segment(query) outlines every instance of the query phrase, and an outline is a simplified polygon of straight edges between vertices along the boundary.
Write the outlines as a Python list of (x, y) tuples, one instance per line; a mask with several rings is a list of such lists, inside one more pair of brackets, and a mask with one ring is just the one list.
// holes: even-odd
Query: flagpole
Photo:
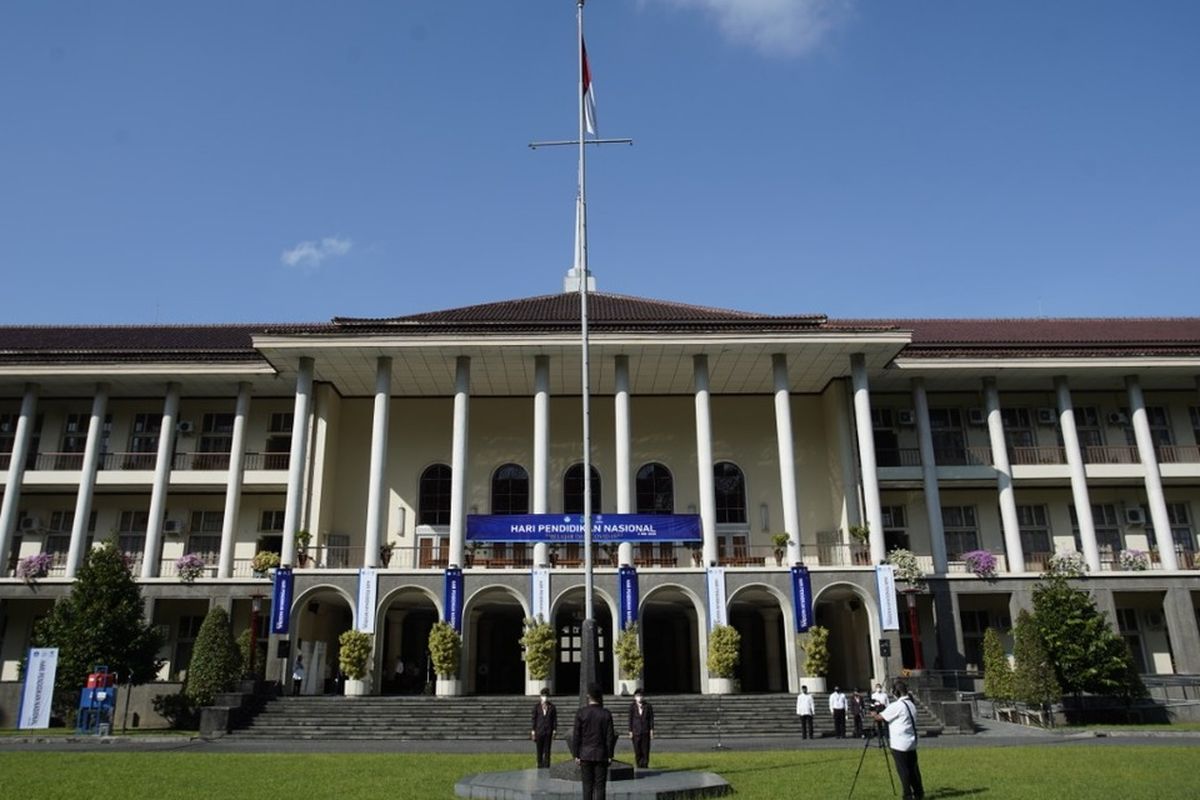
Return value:
[(594, 636), (594, 571), (592, 548), (591, 468), (590, 449), (590, 404), (589, 351), (587, 304), (589, 270), (587, 232), (586, 186), (586, 116), (584, 86), (585, 64), (583, 30), (583, 10), (586, 0), (577, 0), (577, 11), (579, 104), (578, 109), (578, 173), (579, 279), (581, 332), (582, 380), (583, 494), (583, 513), (585, 572), (585, 621), (593, 629), (590, 633)]

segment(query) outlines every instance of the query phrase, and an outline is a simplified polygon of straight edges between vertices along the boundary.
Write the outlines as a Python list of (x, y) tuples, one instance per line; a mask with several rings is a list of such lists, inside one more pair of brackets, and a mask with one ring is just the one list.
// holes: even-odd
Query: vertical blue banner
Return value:
[(461, 569), (456, 567), (452, 567), (445, 570), (444, 602), (445, 606), (445, 621), (451, 624), (460, 634), (462, 630), (463, 592), (464, 586), (463, 573)]
[(630, 625), (638, 622), (638, 613), (639, 595), (638, 578), (636, 568), (632, 566), (621, 566), (618, 573), (619, 587), (620, 630), (624, 630)]
[(806, 632), (813, 626), (813, 618), (811, 579), (810, 574), (807, 568), (803, 566), (793, 566), (791, 569), (796, 631), (800, 633)]
[(293, 595), (293, 573), (290, 567), (280, 567), (275, 572), (272, 596), (272, 618), (271, 633), (276, 634), (285, 634), (289, 632), (290, 620), (290, 612)]

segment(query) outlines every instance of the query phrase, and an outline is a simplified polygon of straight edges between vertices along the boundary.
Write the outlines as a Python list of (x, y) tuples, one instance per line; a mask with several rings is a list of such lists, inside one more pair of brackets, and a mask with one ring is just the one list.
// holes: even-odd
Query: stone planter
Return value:
[(345, 688), (344, 692), (346, 696), (364, 696), (371, 694), (371, 684), (369, 680), (365, 679), (351, 679), (347, 678), (345, 682)]
[(436, 696), (460, 696), (462, 693), (462, 680), (455, 678), (448, 678), (440, 676), (437, 679), (435, 692)]
[(635, 691), (640, 685), (640, 678), (620, 678), (618, 681), (618, 687), (617, 691), (620, 696), (632, 696)]
[(540, 696), (542, 689), (550, 689), (550, 681), (547, 679), (537, 680), (539, 679), (527, 679), (525, 683), (525, 695), (532, 697)]
[(822, 677), (808, 676), (801, 676), (799, 679), (799, 684), (808, 688), (810, 694), (824, 693), (827, 689), (826, 678)]
[(734, 679), (720, 678), (715, 678), (709, 677), (709, 694), (722, 694), (726, 695), (736, 693), (736, 687)]

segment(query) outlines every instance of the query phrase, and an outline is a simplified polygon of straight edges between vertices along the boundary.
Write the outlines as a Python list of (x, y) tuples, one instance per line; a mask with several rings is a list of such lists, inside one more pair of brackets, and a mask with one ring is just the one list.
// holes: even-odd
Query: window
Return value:
[[(579, 463), (568, 468), (563, 478), (563, 510), (565, 514), (583, 514), (584, 481), (583, 464)], [(595, 513), (601, 510), (601, 501), (602, 497), (600, 473), (594, 466), (590, 466), (591, 511)]]
[(450, 520), (451, 494), (451, 468), (444, 464), (435, 464), (426, 468), (419, 479), (418, 516), (417, 525), (441, 526), (448, 525)]
[(747, 524), (745, 480), (742, 470), (731, 462), (718, 462), (713, 466), (716, 510), (716, 524)]
[(931, 431), (935, 460), (938, 465), (964, 465), (968, 464), (965, 433), (963, 429), (961, 410), (956, 408), (936, 408), (929, 411)]
[[(1145, 410), (1153, 444), (1156, 449), (1172, 445), (1173, 441), (1168, 410), (1164, 407), (1158, 406), (1146, 406)], [(1131, 446), (1137, 446), (1136, 435), (1132, 424), (1132, 415), (1128, 408), (1123, 407), (1119, 410), (1131, 421), (1125, 428), (1126, 443)]]
[(265, 444), (264, 469), (287, 469), (289, 461), (293, 427), (294, 414), (290, 412), (275, 412), (270, 415), (267, 438)]
[(1016, 460), (1013, 456), (1013, 448), (1031, 448), (1036, 446), (1036, 437), (1029, 408), (1002, 408), (1001, 415), (1006, 445), (1011, 459)]
[(215, 565), (219, 559), (224, 511), (193, 511), (191, 517), (191, 526), (186, 549), (187, 553), (194, 553), (202, 557), (206, 564)]
[(200, 425), (200, 439), (196, 444), (196, 453), (192, 461), (192, 469), (229, 469), (229, 452), (233, 445), (233, 414), (205, 414)]
[(261, 511), (259, 527), (259, 531), (264, 532), (282, 532), (284, 528), (285, 511), (281, 509), (270, 509)]
[[(1091, 463), (1104, 460), (1105, 456), (1103, 449), (1104, 443), (1103, 429), (1100, 424), (1100, 417), (1097, 407), (1074, 407), (1074, 413), (1079, 442), (1085, 462)], [(1058, 434), (1059, 444), (1063, 445), (1061, 429)]]
[[(1028, 559), (1034, 560), (1043, 560), (1046, 555), (1053, 554), (1047, 508), (1043, 505), (1018, 505), (1017, 509), (1020, 537), (1023, 552)], [(1037, 559), (1036, 556), (1043, 556), (1043, 559)]]
[[(44, 552), (53, 556), (55, 567), (65, 566), (69, 551), (74, 521), (74, 511), (54, 511), (50, 515), (44, 547)], [(94, 539), (97, 518), (97, 514), (94, 510), (89, 517), (85, 552), (91, 549)]]
[(884, 467), (901, 466), (901, 460), (898, 434), (894, 422), (893, 410), (889, 408), (871, 408), (871, 415), (877, 464)]
[(990, 625), (990, 616), (988, 610), (976, 610), (966, 609), (960, 611), (965, 660), (969, 668), (981, 670), (983, 666), (983, 640), (987, 629)]
[(155, 468), (157, 450), (160, 438), (162, 415), (147, 413), (140, 413), (135, 415), (127, 453), (121, 463), (122, 468), (147, 470)]
[(491, 492), (491, 506), (493, 514), (529, 514), (529, 480), (527, 471), (519, 465), (510, 463), (501, 466), (493, 473)]
[(330, 534), (326, 535), (326, 568), (348, 568), (350, 564), (350, 536), (346, 534)]
[(640, 467), (635, 478), (636, 514), (674, 514), (673, 479), (668, 469), (660, 463), (652, 462)]
[(171, 676), (173, 680), (183, 680), (190, 665), (194, 644), (204, 620), (203, 616), (188, 616), (179, 617), (179, 626), (173, 658), (171, 664)]
[(909, 537), (906, 530), (906, 510), (904, 505), (883, 506), (882, 511), (885, 545), (885, 549), (889, 552), (894, 549), (909, 549)]
[(118, 529), (118, 546), (123, 554), (132, 561), (141, 561), (144, 549), (146, 531), (148, 527), (148, 511), (122, 511), (119, 518)]
[(1173, 538), (1176, 548), (1186, 553), (1194, 553), (1196, 548), (1196, 540), (1190, 519), (1188, 503), (1167, 503), (1167, 510)]
[[(7, 470), (10, 466), (10, 455), (13, 450), (20, 414), (0, 414), (0, 469)], [(43, 416), (39, 414), (35, 416), (33, 430), (31, 434), (25, 468), (34, 470), (39, 447)]]
[(1120, 635), (1125, 641), (1134, 660), (1138, 673), (1145, 673), (1147, 669), (1145, 655), (1143, 650), (1138, 621), (1137, 608), (1116, 608), (1116, 614)]
[(955, 561), (961, 560), (963, 553), (978, 549), (978, 535), (975, 510), (974, 506), (942, 506), (942, 512), (947, 554), (948, 559)]
[[(54, 470), (82, 470), (90, 421), (90, 414), (85, 413), (67, 414), (64, 426), (59, 456), (55, 459)], [(107, 453), (109, 449), (109, 438), (108, 433), (111, 429), (112, 419), (111, 415), (106, 415), (100, 442), (100, 453)]]
[[(1097, 543), (1102, 552), (1106, 552), (1110, 559), (1124, 547), (1122, 541), (1115, 504), (1092, 504), (1091, 508)], [(1082, 543), (1076, 509), (1072, 504), (1069, 509), (1076, 549), (1082, 553)]]

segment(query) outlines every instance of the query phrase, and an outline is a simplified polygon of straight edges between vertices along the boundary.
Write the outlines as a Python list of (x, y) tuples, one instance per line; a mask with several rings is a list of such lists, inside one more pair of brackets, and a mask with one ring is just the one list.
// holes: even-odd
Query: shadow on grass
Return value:
[(722, 775), (727, 775), (747, 773), (766, 773), (772, 771), (793, 769), (799, 767), (809, 767), (834, 764), (843, 764), (849, 761), (856, 761), (858, 757), (856, 753), (853, 759), (844, 758), (827, 758), (819, 760), (808, 760), (801, 762), (782, 763), (765, 766), (746, 766), (732, 769), (722, 768), (711, 762), (706, 762), (695, 764), (683, 764), (673, 765), (668, 771), (697, 771), (716, 772)]
[(926, 800), (942, 800), (946, 798), (951, 798), (964, 797), (986, 793), (990, 789), (981, 787), (965, 789), (961, 789), (953, 787), (944, 787), (931, 792), (927, 792), (925, 795)]

